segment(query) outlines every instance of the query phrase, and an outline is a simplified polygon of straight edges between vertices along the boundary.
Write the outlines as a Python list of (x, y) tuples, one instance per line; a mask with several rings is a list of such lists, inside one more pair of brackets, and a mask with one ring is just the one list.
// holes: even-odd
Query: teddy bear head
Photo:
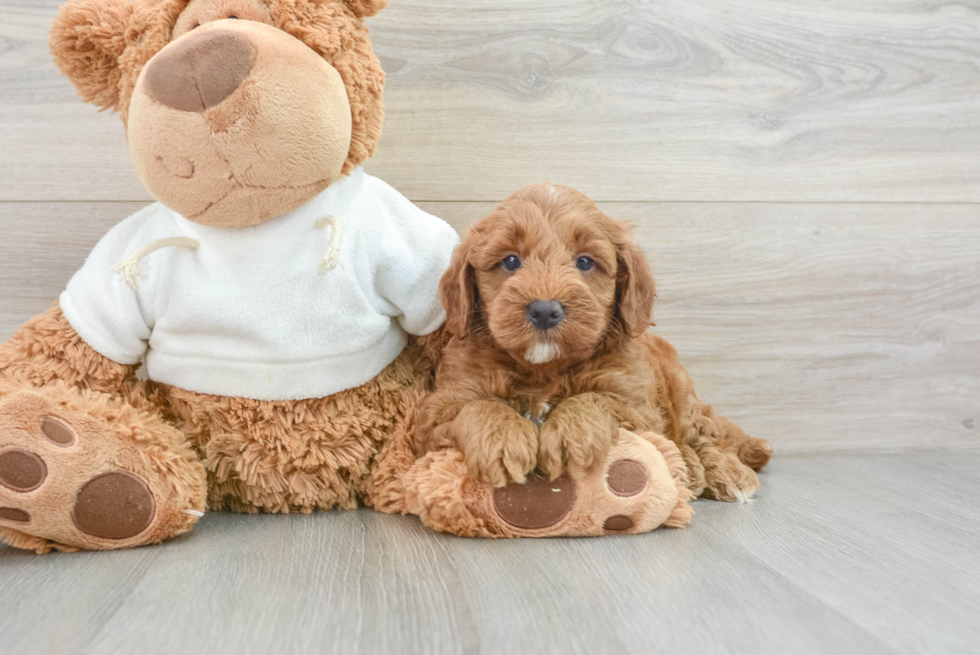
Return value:
[(57, 66), (73, 83), (82, 99), (119, 113), (125, 126), (132, 159), (142, 181), (156, 199), (194, 222), (215, 227), (242, 227), (280, 216), (309, 202), (343, 174), (350, 172), (373, 154), (382, 128), (384, 73), (373, 51), (364, 18), (380, 11), (388, 0), (74, 0), (61, 8), (51, 29), (50, 46)]

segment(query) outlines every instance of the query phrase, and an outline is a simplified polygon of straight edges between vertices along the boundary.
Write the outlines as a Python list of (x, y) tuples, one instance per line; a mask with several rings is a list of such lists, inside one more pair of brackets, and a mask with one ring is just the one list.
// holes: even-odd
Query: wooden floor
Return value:
[[(757, 502), (740, 506), (701, 502), (692, 528), (628, 538), (490, 543), (431, 534), (412, 519), (363, 511), (302, 517), (208, 515), (193, 534), (165, 546), (121, 553), (39, 557), (0, 547), (0, 654), (175, 652), (800, 653), (978, 653), (980, 643), (980, 0), (734, 0), (722, 2), (679, 0), (396, 0), (369, 24), (387, 76), (385, 137), (367, 169), (461, 230), (521, 185), (549, 180), (591, 194), (613, 218), (631, 220), (658, 277), (657, 332), (676, 345), (703, 398), (776, 447)], [(0, 0), (0, 340), (50, 305), (106, 230), (151, 200), (133, 170), (120, 120), (81, 103), (46, 53), (47, 29), (62, 0)]]
[(382, 515), (365, 510), (298, 517), (209, 514), (194, 532), (169, 544), (126, 552), (39, 556), (0, 547), (0, 652), (14, 654), (169, 653), (699, 653), (806, 654), (977, 653), (980, 634), (980, 453), (901, 455), (825, 455), (779, 459), (765, 475), (758, 501), (743, 506), (698, 500), (696, 520), (688, 530), (661, 530), (644, 536), (570, 540), (491, 542), (433, 534), (411, 518)]

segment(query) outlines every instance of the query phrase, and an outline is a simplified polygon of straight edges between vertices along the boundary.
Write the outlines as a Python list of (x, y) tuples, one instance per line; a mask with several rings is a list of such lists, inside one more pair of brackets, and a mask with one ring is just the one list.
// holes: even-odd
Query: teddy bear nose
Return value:
[(534, 300), (528, 305), (527, 314), (529, 320), (538, 330), (547, 330), (553, 328), (562, 322), (565, 317), (565, 310), (562, 304), (556, 300), (545, 301), (539, 300)]
[(146, 71), (147, 90), (159, 102), (172, 108), (189, 112), (199, 112), (218, 104), (233, 93), (249, 75), (254, 65), (256, 50), (249, 37), (235, 31), (214, 29), (189, 36), (182, 42), (160, 52), (150, 63)]

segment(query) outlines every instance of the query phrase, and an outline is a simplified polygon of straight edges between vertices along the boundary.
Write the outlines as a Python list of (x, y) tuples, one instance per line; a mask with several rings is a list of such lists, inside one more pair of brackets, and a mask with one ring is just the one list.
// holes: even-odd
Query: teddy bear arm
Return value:
[(55, 303), (50, 309), (26, 322), (14, 336), (0, 346), (0, 374), (7, 378), (25, 382), (37, 388), (60, 380), (75, 387), (110, 393), (118, 392), (124, 387), (126, 380), (132, 378), (139, 365), (125, 365), (117, 363), (100, 354), (83, 340), (65, 318), (59, 304)]

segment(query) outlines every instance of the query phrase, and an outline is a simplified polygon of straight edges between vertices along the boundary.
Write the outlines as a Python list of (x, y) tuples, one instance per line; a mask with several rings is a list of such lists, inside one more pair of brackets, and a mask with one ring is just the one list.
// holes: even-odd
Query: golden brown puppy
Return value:
[(648, 332), (655, 295), (654, 279), (641, 250), (629, 240), (629, 226), (609, 219), (590, 199), (573, 189), (538, 184), (517, 191), (486, 218), (471, 227), (440, 284), (448, 316), (446, 328), (453, 336), (443, 351), (436, 377), (436, 391), (424, 404), (417, 438), (421, 449), (432, 450), (459, 445), (472, 475), (495, 485), (520, 482), (536, 467), (553, 478), (566, 470), (578, 476), (603, 458), (622, 427), (637, 433), (652, 431), (669, 436), (680, 448), (688, 466), (691, 490), (719, 500), (745, 500), (758, 489), (756, 471), (767, 463), (772, 451), (767, 442), (752, 438), (698, 400), (687, 372), (678, 363), (676, 352), (667, 342)]

